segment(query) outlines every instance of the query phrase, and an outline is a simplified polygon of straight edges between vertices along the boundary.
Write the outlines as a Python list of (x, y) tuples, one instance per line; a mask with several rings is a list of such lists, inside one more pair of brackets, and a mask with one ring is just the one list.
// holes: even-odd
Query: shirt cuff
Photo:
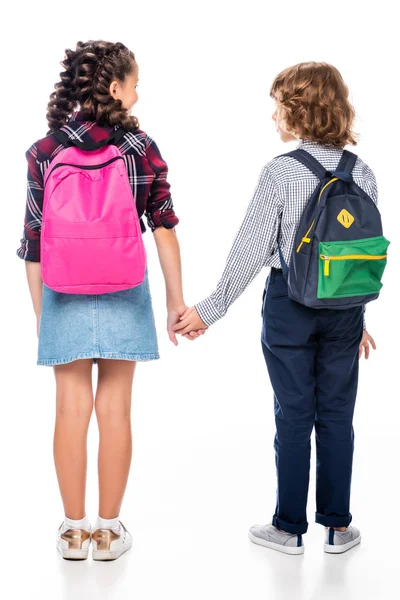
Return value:
[(225, 315), (221, 314), (216, 307), (211, 296), (198, 303), (194, 306), (202, 321), (208, 326), (210, 326), (216, 322)]
[(148, 223), (150, 227), (153, 233), (157, 227), (163, 227), (167, 229), (171, 229), (175, 227), (179, 222), (179, 218), (175, 214), (173, 210), (167, 210), (163, 211), (158, 211), (148, 216)]
[(27, 238), (23, 238), (20, 240), (21, 244), (16, 253), (18, 257), (26, 261), (40, 262), (40, 241), (32, 240), (28, 240)]

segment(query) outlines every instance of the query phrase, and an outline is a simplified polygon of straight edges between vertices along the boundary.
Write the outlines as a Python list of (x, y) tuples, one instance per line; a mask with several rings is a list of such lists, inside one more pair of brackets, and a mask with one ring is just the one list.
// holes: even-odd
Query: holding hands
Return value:
[(175, 334), (179, 334), (192, 341), (204, 334), (208, 327), (201, 319), (194, 306), (189, 308), (184, 304), (176, 308), (168, 311), (167, 327), (170, 340), (176, 345), (179, 345)]

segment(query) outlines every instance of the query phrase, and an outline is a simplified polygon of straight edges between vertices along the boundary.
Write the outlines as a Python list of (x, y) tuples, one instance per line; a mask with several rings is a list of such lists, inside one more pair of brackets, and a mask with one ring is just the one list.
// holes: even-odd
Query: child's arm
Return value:
[[(157, 227), (154, 231), (154, 236), (158, 252), (159, 258), (165, 281), (166, 293), (166, 302), (168, 314), (167, 323), (168, 334), (171, 341), (178, 346), (176, 335), (172, 328), (176, 324), (187, 309), (183, 298), (182, 279), (181, 261), (179, 243), (176, 234), (175, 229), (167, 229), (163, 227)], [(194, 332), (191, 336), (187, 336), (190, 340), (201, 334)]]
[[(362, 175), (364, 182), (365, 190), (376, 205), (378, 204), (378, 189), (375, 175), (368, 165), (361, 160), (362, 168)], [(364, 335), (366, 332), (366, 304), (363, 307), (363, 323)], [(373, 344), (374, 350), (376, 346)]]
[(43, 190), (43, 177), (39, 163), (37, 159), (37, 149), (36, 144), (32, 144), (25, 154), (28, 163), (27, 170), (27, 189), (23, 235), (17, 254), (23, 260), (36, 262), (40, 262), (40, 236), (42, 220), (42, 212), (44, 191)]
[[(166, 291), (166, 301), (168, 314), (167, 323), (168, 334), (171, 341), (176, 345), (178, 344), (176, 335), (172, 328), (179, 320), (180, 316), (184, 313), (187, 308), (183, 298), (181, 260), (179, 244), (174, 227), (180, 222), (175, 213), (170, 192), (170, 185), (167, 180), (168, 168), (154, 140), (148, 137), (149, 141), (146, 151), (146, 156), (155, 176), (152, 183), (149, 197), (146, 208), (146, 215), (149, 226), (153, 232), (165, 281)], [(199, 336), (200, 332), (192, 332), (192, 335), (184, 336), (190, 339), (194, 339)]]
[(25, 264), (28, 283), (33, 305), (34, 310), (37, 320), (37, 333), (39, 330), (39, 325), (41, 312), (42, 300), (42, 280), (40, 268), (40, 262), (36, 262), (26, 261)]
[[(367, 164), (363, 163), (363, 177), (366, 184), (366, 191), (375, 204), (378, 204), (378, 189), (375, 175)], [(359, 350), (359, 358), (361, 358), (364, 352), (364, 357), (368, 360), (370, 352), (370, 344), (375, 351), (376, 345), (374, 340), (367, 330), (366, 321), (366, 304), (363, 307), (363, 335)]]
[(182, 280), (181, 261), (179, 243), (176, 234), (175, 229), (166, 229), (162, 227), (158, 227), (154, 232), (154, 236), (161, 265), (165, 281), (166, 291), (166, 302), (168, 311), (175, 309), (184, 305), (182, 285)]
[(256, 188), (247, 210), (246, 214), (233, 242), (223, 273), (213, 293), (205, 299), (198, 303), (187, 312), (179, 324), (173, 328), (176, 333), (185, 334), (191, 331), (210, 326), (225, 315), (229, 307), (244, 291), (260, 271), (274, 251), (277, 241), (279, 222), (281, 218), (283, 207), (277, 193), (277, 187), (268, 164), (263, 168)]
[(27, 193), (23, 234), (20, 246), (17, 251), (17, 255), (25, 261), (27, 278), (33, 304), (34, 311), (37, 319), (37, 330), (39, 327), (39, 323), (41, 311), (42, 295), (42, 279), (40, 269), (40, 236), (42, 220), (43, 192), (43, 177), (40, 165), (37, 159), (37, 149), (36, 144), (32, 144), (25, 154), (28, 163), (27, 176)]

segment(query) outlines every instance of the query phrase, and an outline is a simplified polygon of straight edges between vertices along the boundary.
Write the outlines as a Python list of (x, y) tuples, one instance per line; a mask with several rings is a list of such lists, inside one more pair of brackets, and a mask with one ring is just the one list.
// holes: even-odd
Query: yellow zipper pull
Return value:
[(324, 274), (325, 276), (329, 276), (330, 274), (330, 257), (328, 256), (323, 256), (324, 262)]

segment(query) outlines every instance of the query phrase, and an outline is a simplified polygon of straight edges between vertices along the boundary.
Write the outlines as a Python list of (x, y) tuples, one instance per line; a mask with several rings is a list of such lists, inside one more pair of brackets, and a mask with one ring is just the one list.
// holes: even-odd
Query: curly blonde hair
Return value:
[(278, 103), (282, 109), (284, 122), (288, 131), (303, 139), (311, 140), (322, 144), (331, 145), (342, 148), (347, 144), (357, 145), (357, 137), (353, 130), (355, 111), (348, 98), (349, 90), (337, 68), (327, 63), (305, 62), (288, 68), (281, 72), (275, 79), (270, 90), (270, 94)]
[(48, 134), (67, 123), (70, 115), (77, 108), (78, 102), (83, 115), (89, 120), (95, 120), (99, 125), (112, 126), (119, 124), (127, 130), (139, 128), (137, 117), (128, 115), (127, 109), (123, 108), (121, 100), (114, 99), (109, 92), (109, 87), (114, 78), (122, 83), (127, 76), (133, 74), (137, 68), (134, 54), (121, 42), (113, 43), (101, 40), (91, 40), (87, 42), (78, 41), (75, 50), (65, 49), (65, 59), (60, 63), (65, 69), (60, 75), (61, 81), (55, 84), (55, 91), (50, 96), (47, 108)]

